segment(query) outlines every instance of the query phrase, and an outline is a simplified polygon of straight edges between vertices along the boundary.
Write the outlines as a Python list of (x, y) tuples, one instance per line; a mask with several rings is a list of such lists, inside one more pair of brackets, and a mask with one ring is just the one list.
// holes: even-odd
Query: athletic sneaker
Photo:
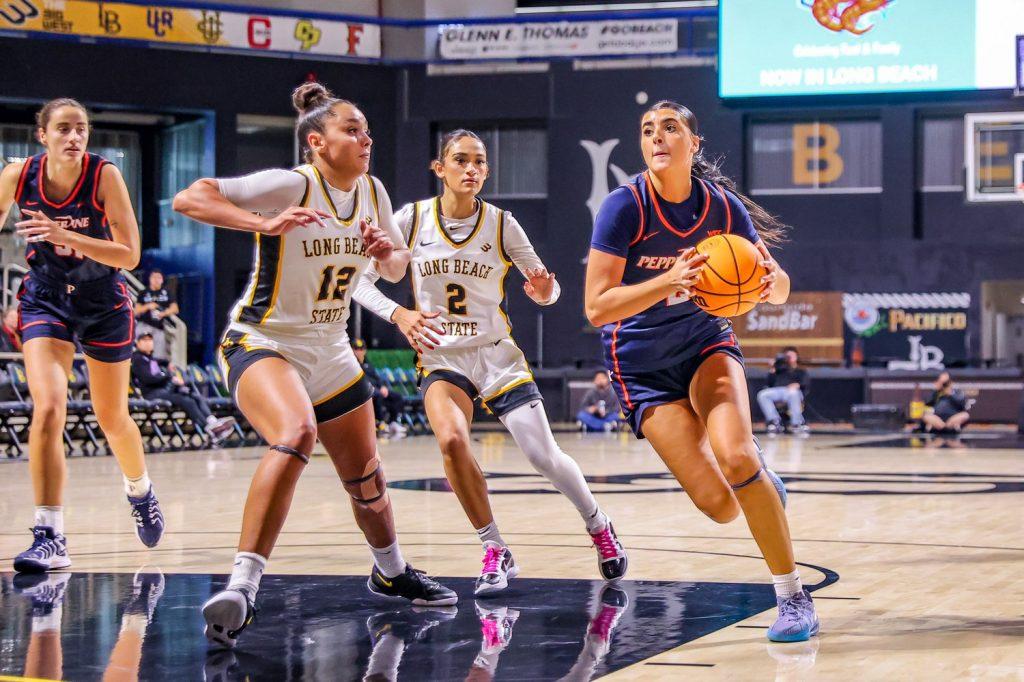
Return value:
[(778, 422), (769, 422), (766, 426), (766, 431), (769, 436), (774, 436), (780, 433), (784, 432), (782, 425)]
[(609, 520), (605, 527), (601, 532), (589, 534), (598, 553), (599, 568), (601, 575), (606, 581), (613, 582), (617, 581), (625, 575), (628, 565), (628, 558), (615, 532), (612, 524)]
[(227, 416), (218, 419), (207, 428), (208, 433), (212, 444), (217, 445), (224, 441), (234, 430), (235, 420), (233, 417)]
[(511, 552), (508, 547), (489, 541), (484, 543), (484, 554), (481, 573), (476, 582), (475, 595), (480, 596), (496, 593), (507, 589), (509, 580), (515, 578), (519, 572), (519, 568), (516, 564)]
[(415, 569), (407, 564), (404, 573), (389, 579), (381, 573), (378, 567), (374, 566), (367, 583), (370, 592), (379, 597), (394, 599), (403, 599), (420, 606), (450, 606), (457, 603), (458, 597), (456, 593), (429, 577), (423, 571)]
[(206, 623), (204, 634), (212, 645), (228, 648), (234, 647), (240, 634), (252, 622), (255, 612), (254, 603), (245, 590), (237, 588), (228, 588), (217, 593), (204, 603), (202, 611)]
[(128, 500), (131, 506), (131, 514), (136, 522), (138, 538), (148, 547), (153, 547), (157, 545), (161, 538), (164, 531), (164, 520), (160, 506), (151, 486), (149, 491), (143, 497), (139, 498), (128, 496)]
[(406, 645), (424, 639), (428, 631), (439, 624), (454, 619), (459, 610), (453, 606), (443, 607), (415, 607), (400, 610), (379, 612), (369, 617), (366, 624), (374, 647), (379, 643), (381, 639), (389, 634), (403, 641)]
[(36, 526), (32, 529), (33, 537), (33, 542), (30, 548), (16, 556), (14, 563), (14, 571), (26, 573), (39, 573), (56, 569), (67, 568), (72, 564), (67, 551), (65, 535), (55, 533), (52, 527), (46, 526)]
[(794, 435), (801, 437), (808, 437), (811, 432), (809, 426), (806, 424), (800, 424), (798, 425), (792, 426), (790, 431)]
[(519, 611), (505, 606), (489, 608), (475, 601), (475, 608), (480, 621), (482, 638), (481, 655), (490, 655), (503, 651), (510, 643), (514, 625), (519, 616)]
[(818, 634), (820, 625), (813, 602), (808, 592), (804, 589), (789, 598), (777, 597), (779, 616), (775, 623), (769, 628), (767, 633), (768, 639), (774, 642), (793, 642), (804, 641)]
[(221, 649), (208, 652), (204, 664), (204, 682), (228, 682), (238, 679), (245, 679), (245, 675), (240, 675), (237, 657), (233, 651)]
[(13, 582), (14, 589), (19, 593), (32, 599), (32, 613), (34, 617), (41, 617), (49, 615), (56, 606), (62, 605), (65, 597), (67, 583), (71, 577), (71, 573), (30, 574), (25, 572), (15, 576)]
[(626, 592), (612, 585), (607, 585), (602, 588), (600, 595), (600, 607), (590, 622), (587, 633), (587, 642), (596, 645), (596, 650), (592, 652), (598, 660), (602, 659), (610, 649), (611, 635), (628, 606), (629, 602)]
[(153, 615), (156, 606), (164, 591), (165, 580), (161, 571), (157, 568), (143, 567), (136, 572), (133, 579), (133, 595), (125, 609), (125, 613), (145, 615), (148, 622), (152, 622)]

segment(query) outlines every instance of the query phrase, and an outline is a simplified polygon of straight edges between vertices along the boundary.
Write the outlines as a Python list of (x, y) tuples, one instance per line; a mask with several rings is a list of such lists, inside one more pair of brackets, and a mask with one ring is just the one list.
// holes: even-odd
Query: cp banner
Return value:
[(0, 0), (0, 30), (66, 35), (117, 40), (145, 41), (152, 43), (235, 49), (258, 52), (304, 54), (342, 58), (378, 58), (381, 54), (380, 30), (376, 25), (337, 20), (278, 15), (271, 12), (256, 14), (195, 8), (148, 6), (115, 2), (95, 2), (82, 0)]
[(582, 22), (551, 22), (468, 25), (445, 25), (440, 27), (439, 55), (446, 60), (523, 58), (557, 56), (565, 57), (607, 55), (672, 53), (678, 50), (678, 21), (674, 19), (643, 19)]

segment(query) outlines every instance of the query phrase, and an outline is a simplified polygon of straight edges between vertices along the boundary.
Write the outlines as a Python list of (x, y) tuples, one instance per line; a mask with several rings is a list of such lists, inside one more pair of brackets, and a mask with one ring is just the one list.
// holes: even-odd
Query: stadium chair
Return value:
[(263, 440), (235, 404), (229, 393), (226, 380), (217, 364), (207, 364), (205, 368), (206, 373), (210, 380), (210, 388), (213, 394), (231, 401), (232, 410), (231, 415), (235, 417), (236, 423), (243, 434), (243, 445), (257, 445), (262, 444)]
[(188, 380), (195, 391), (206, 399), (214, 415), (219, 418), (229, 416), (235, 419), (233, 431), (238, 438), (240, 444), (244, 443), (245, 435), (235, 415), (236, 411), (232, 398), (219, 396), (213, 381), (199, 364), (193, 363), (186, 368)]
[[(0, 375), (0, 446), (8, 458), (20, 457), (24, 453), (22, 442), (27, 439), (28, 432), (32, 411), (32, 405), (30, 401), (23, 399), (15, 385), (15, 375), (14, 366), (18, 363), (8, 362), (4, 371)], [(27, 383), (24, 388), (27, 397)], [(24, 370), (20, 369), (23, 378)]]

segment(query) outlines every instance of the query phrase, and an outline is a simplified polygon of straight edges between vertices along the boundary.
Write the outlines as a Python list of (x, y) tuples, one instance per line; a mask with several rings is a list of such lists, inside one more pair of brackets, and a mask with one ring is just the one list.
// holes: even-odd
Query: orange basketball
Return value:
[(720, 234), (701, 241), (695, 248), (699, 253), (708, 255), (708, 259), (704, 264), (700, 278), (694, 286), (691, 300), (700, 308), (712, 315), (722, 317), (731, 317), (746, 314), (759, 303), (759, 296), (764, 287), (760, 280), (767, 272), (760, 264), (761, 254), (749, 240), (732, 234)]

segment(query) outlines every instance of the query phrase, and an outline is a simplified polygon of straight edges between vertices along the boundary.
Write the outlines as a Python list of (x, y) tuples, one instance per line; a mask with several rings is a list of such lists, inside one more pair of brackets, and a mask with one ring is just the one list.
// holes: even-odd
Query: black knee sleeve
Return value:
[(273, 445), (268, 449), (277, 451), (294, 457), (300, 460), (304, 464), (308, 464), (309, 460), (309, 455), (305, 454), (294, 449), (283, 445)]

